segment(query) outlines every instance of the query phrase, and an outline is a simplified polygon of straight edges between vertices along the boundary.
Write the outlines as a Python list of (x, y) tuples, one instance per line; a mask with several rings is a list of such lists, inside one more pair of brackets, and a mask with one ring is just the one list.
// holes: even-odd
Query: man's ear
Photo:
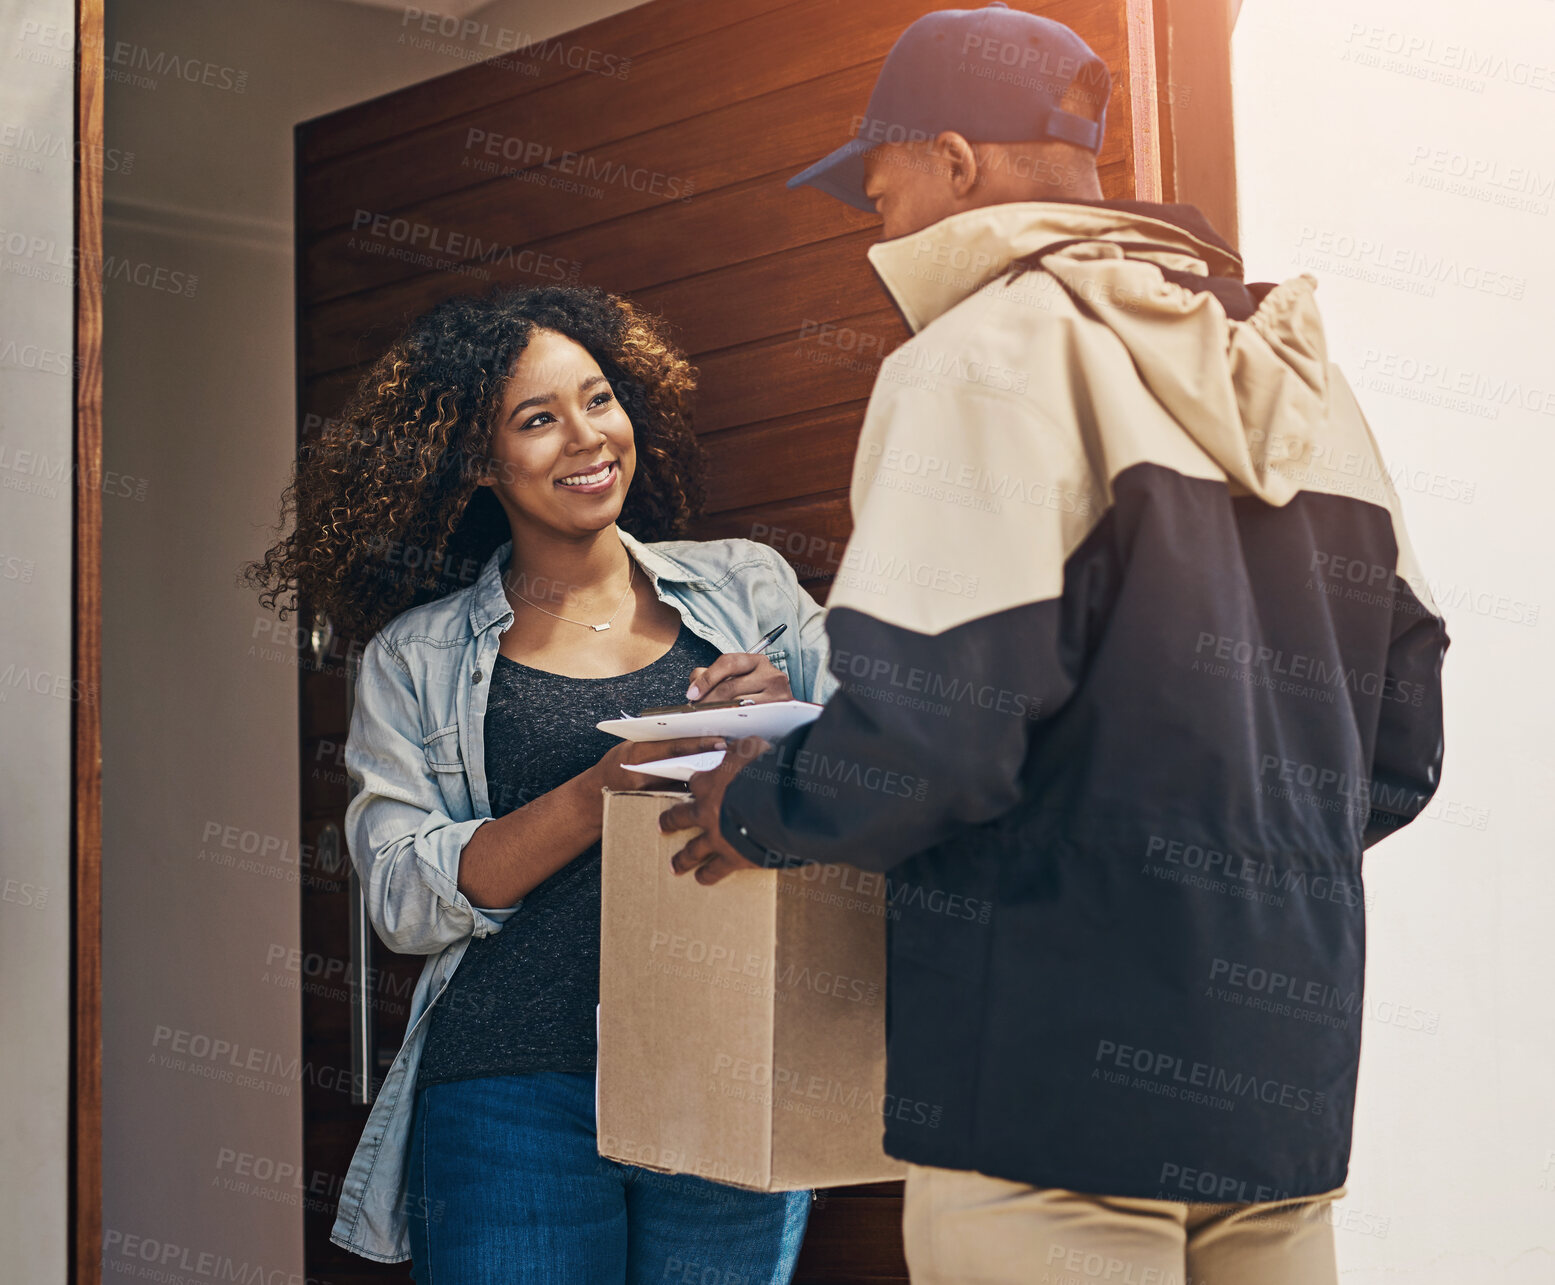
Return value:
[(954, 131), (944, 131), (935, 138), (935, 147), (940, 152), (950, 183), (953, 194), (957, 199), (965, 198), (972, 192), (979, 179), (979, 161), (974, 147), (965, 137)]

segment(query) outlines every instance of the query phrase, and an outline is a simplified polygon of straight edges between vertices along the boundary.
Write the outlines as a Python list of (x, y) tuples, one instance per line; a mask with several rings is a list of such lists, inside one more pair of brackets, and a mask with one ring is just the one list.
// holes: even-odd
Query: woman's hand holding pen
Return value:
[(687, 701), (716, 700), (732, 700), (739, 697), (748, 697), (757, 702), (791, 700), (792, 694), (787, 677), (764, 655), (748, 653), (725, 653), (708, 666), (695, 669), (691, 672), (687, 694)]
[(780, 624), (764, 636), (748, 651), (722, 654), (712, 665), (695, 669), (690, 673), (687, 700), (692, 703), (710, 699), (723, 701), (746, 697), (758, 702), (783, 701), (793, 699), (787, 676), (768, 659), (763, 650), (785, 631), (786, 625)]

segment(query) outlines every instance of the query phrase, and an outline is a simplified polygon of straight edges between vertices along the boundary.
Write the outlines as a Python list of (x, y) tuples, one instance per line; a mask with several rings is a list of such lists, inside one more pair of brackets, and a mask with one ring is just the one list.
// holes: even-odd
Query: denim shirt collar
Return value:
[[(513, 611), (504, 591), (502, 573), (512, 548), (511, 538), (496, 548), (486, 562), (474, 586), (469, 609), (469, 618), (474, 633), (478, 635), (494, 624), (511, 625)], [(662, 580), (673, 582), (690, 583), (694, 587), (705, 587), (699, 575), (681, 563), (641, 542), (623, 529), (617, 527), (617, 532), (629, 554), (648, 574), (655, 584)]]

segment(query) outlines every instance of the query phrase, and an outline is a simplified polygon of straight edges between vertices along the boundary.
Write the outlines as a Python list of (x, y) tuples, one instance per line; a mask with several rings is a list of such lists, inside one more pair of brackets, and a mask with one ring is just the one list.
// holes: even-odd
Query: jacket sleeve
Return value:
[(517, 908), (485, 909), (475, 908), (457, 887), (460, 854), (473, 832), (491, 818), (454, 821), (443, 809), (442, 793), (422, 743), (420, 710), (411, 677), (401, 659), (379, 636), (364, 651), (345, 757), (347, 774), (357, 790), (346, 811), (345, 827), (349, 853), (364, 887), (370, 919), (383, 943), (398, 954), (432, 954), (465, 938), (495, 933)]
[(1409, 823), (1427, 806), (1438, 788), (1444, 751), (1441, 669), (1449, 641), (1443, 621), (1400, 579), (1395, 591), (1394, 624), (1387, 658), (1384, 688), (1371, 771), (1370, 806), (1362, 842), (1367, 848)]
[(1400, 501), (1383, 461), (1381, 447), (1342, 372), (1335, 367), (1329, 385), (1347, 396), (1381, 475), (1384, 502), (1391, 515), (1396, 555), (1389, 643), (1384, 672), (1384, 689), (1371, 763), (1369, 810), (1361, 836), (1366, 849), (1409, 823), (1425, 809), (1438, 788), (1444, 752), (1442, 668), (1449, 639), (1410, 539)]
[[(750, 859), (765, 866), (841, 862), (880, 872), (968, 827), (995, 820), (1019, 802), (1031, 728), (1063, 705), (1079, 683), (1110, 578), (1106, 544), (1084, 539), (1093, 524), (1084, 456), (1018, 396), (962, 386), (946, 394), (901, 399), (878, 385), (861, 438), (853, 485), (854, 527), (826, 616), (831, 672), (840, 685), (817, 721), (788, 735), (731, 781), (719, 816), (722, 836)], [(945, 453), (948, 439), (966, 455), (947, 464), (952, 477), (984, 476), (993, 461), (1024, 485), (998, 502), (974, 508), (946, 488), (915, 485), (925, 449)]]

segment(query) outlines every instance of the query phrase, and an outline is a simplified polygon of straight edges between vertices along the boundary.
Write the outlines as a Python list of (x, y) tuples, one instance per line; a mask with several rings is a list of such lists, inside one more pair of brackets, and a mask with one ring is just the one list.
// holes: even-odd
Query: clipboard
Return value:
[(752, 735), (772, 741), (815, 720), (824, 708), (820, 703), (795, 700), (716, 707), (601, 721), (595, 725), (600, 730), (632, 742), (665, 740), (687, 737), (724, 737), (731, 740)]

